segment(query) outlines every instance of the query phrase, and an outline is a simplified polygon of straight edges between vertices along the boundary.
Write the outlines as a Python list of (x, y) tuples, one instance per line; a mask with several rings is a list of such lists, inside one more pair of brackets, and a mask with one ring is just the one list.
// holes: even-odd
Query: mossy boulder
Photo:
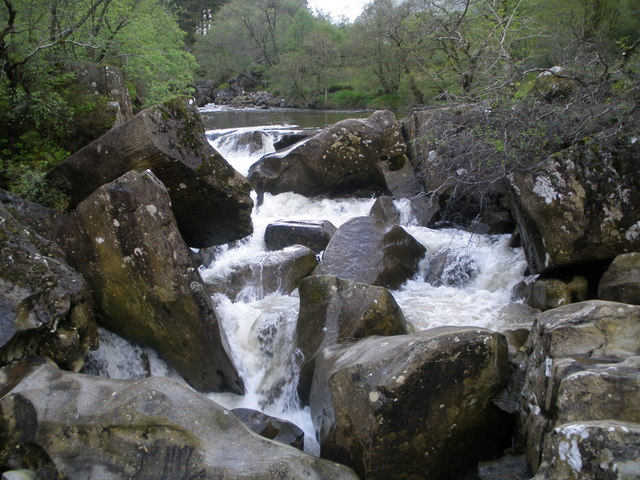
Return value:
[(243, 384), (226, 350), (226, 343), (211, 301), (188, 248), (181, 236), (171, 209), (171, 201), (164, 186), (153, 173), (132, 171), (115, 181), (101, 187), (78, 205), (59, 232), (59, 238), (69, 260), (86, 278), (93, 294), (94, 306), (101, 325), (127, 339), (154, 348), (192, 385), (202, 391), (227, 390), (243, 394)]
[(346, 194), (369, 196), (373, 193), (388, 193), (388, 187), (378, 163), (383, 161), (393, 163), (400, 157), (404, 163), (405, 144), (395, 117), (391, 111), (376, 111), (367, 119), (349, 119), (341, 121), (304, 140), (285, 150), (264, 156), (250, 168), (248, 178), (256, 191), (276, 194), (291, 191), (305, 196), (326, 195), (342, 195)]
[[(63, 368), (77, 371), (82, 367), (84, 359), (89, 350), (97, 345), (97, 331), (89, 288), (82, 276), (68, 265), (63, 252), (57, 244), (41, 236), (37, 231), (57, 223), (52, 219), (56, 216), (52, 211), (21, 200), (2, 190), (0, 206), (0, 366), (20, 359), (37, 356), (47, 356)], [(24, 224), (15, 217), (28, 219), (38, 230)], [(30, 219), (28, 213), (34, 214)]]
[(203, 123), (196, 108), (186, 99), (177, 98), (160, 105), (146, 109), (121, 126), (113, 129), (84, 147), (52, 170), (48, 176), (59, 188), (70, 196), (70, 205), (73, 209), (84, 199), (101, 186), (118, 178), (131, 170), (141, 171), (150, 170), (164, 183), (171, 198), (172, 207), (182, 235), (189, 246), (199, 248), (225, 243), (245, 237), (253, 232), (251, 217), (253, 202), (250, 196), (251, 187), (244, 177), (234, 170), (210, 145), (205, 137)]
[(562, 267), (614, 259), (617, 255), (640, 250), (640, 191), (637, 187), (640, 183), (639, 172), (636, 166), (640, 151), (640, 142), (635, 138), (620, 136), (615, 132), (604, 132), (585, 139), (573, 146), (549, 157), (538, 172), (517, 171), (510, 176), (512, 210), (516, 219), (530, 269), (534, 273), (540, 273)]
[(331, 276), (311, 276), (302, 280), (299, 285), (300, 307), (296, 329), (296, 345), (303, 355), (303, 365), (301, 369), (298, 390), (301, 399), (305, 404), (308, 400), (317, 352), (330, 345), (361, 339), (373, 335), (399, 335), (408, 333), (406, 320), (402, 311), (389, 291), (382, 287), (376, 287)]
[(501, 451), (511, 436), (503, 415), (492, 403), (492, 399), (505, 385), (509, 377), (506, 341), (502, 335), (484, 329), (447, 327), (391, 337), (370, 337), (358, 342), (327, 347), (318, 354), (311, 395), (311, 413), (321, 443), (321, 456), (351, 466), (361, 477), (373, 480), (426, 478), (433, 479), (448, 479), (461, 477), (476, 466), (477, 461)]
[(388, 224), (370, 216), (368, 217), (356, 217), (343, 224), (333, 236), (324, 253), (322, 260), (312, 274), (317, 275), (331, 275), (361, 283), (395, 289), (416, 274), (421, 259), (426, 252), (426, 248), (400, 226)]

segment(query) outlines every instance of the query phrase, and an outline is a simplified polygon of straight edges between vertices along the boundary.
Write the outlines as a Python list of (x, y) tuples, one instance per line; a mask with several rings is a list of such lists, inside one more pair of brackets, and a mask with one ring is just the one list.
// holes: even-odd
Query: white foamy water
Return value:
[[(454, 229), (434, 230), (418, 226), (409, 213), (408, 202), (400, 200), (395, 202), (402, 215), (402, 226), (427, 248), (428, 253), (418, 274), (393, 293), (409, 322), (418, 330), (441, 326), (477, 326), (499, 331), (530, 324), (531, 320), (528, 308), (511, 301), (511, 289), (522, 279), (526, 264), (522, 250), (509, 248), (509, 236), (491, 236), (474, 234)], [(228, 339), (232, 357), (245, 383), (246, 393), (242, 396), (231, 394), (208, 394), (209, 398), (230, 409), (242, 407), (255, 409), (293, 422), (305, 431), (305, 451), (318, 455), (319, 449), (308, 408), (301, 409), (295, 392), (300, 358), (293, 341), (299, 305), (297, 291), (290, 295), (274, 293), (263, 297), (258, 291), (253, 295), (244, 295), (234, 302), (220, 293), (213, 297), (217, 314)], [(342, 199), (308, 198), (291, 193), (276, 195), (265, 194), (264, 203), (253, 211), (254, 234), (241, 241), (219, 248), (212, 263), (199, 269), (203, 279), (223, 278), (244, 263), (266, 255), (264, 233), (268, 224), (278, 220), (328, 220), (338, 227), (353, 217), (368, 215), (374, 199)], [(251, 128), (207, 132), (211, 142), (235, 169), (243, 173), (264, 154), (273, 151), (273, 144), (279, 137), (276, 127), (268, 127), (264, 137), (256, 143), (261, 148), (236, 148), (237, 138), (256, 138)], [(473, 266), (475, 274), (465, 287), (433, 286), (423, 280), (431, 257), (447, 249)], [(138, 376), (143, 368), (151, 368), (152, 373), (173, 375), (166, 367), (162, 367), (156, 355), (152, 361), (153, 367), (135, 367)], [(105, 357), (117, 357), (118, 353), (111, 351)]]

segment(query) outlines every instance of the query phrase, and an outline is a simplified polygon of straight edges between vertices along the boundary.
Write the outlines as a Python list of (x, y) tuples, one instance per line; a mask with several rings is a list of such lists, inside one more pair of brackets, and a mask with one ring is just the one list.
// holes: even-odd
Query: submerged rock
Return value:
[(598, 298), (602, 300), (614, 301), (631, 304), (640, 305), (640, 252), (634, 252), (632, 253), (620, 255), (616, 257), (602, 277), (598, 286)]
[(461, 287), (466, 285), (474, 279), (477, 275), (478, 271), (473, 260), (469, 255), (449, 249), (445, 249), (435, 254), (430, 260), (427, 271), (425, 275), (425, 282), (432, 284), (434, 286), (444, 286)]
[(268, 225), (265, 232), (265, 244), (269, 250), (278, 250), (295, 244), (302, 245), (311, 249), (316, 253), (323, 252), (337, 229), (332, 223), (326, 220), (322, 221), (310, 220), (279, 220)]
[(594, 300), (556, 308), (543, 313), (536, 319), (526, 346), (528, 356), (521, 401), (519, 434), (526, 451), (528, 461), (533, 473), (537, 471), (541, 461), (542, 447), (551, 431), (566, 423), (601, 421), (640, 422), (640, 381), (638, 356), (640, 352), (640, 306)]
[(277, 194), (289, 191), (307, 196), (348, 194), (368, 196), (374, 193), (387, 192), (388, 188), (378, 164), (382, 161), (404, 164), (405, 144), (394, 115), (388, 111), (377, 111), (367, 119), (349, 119), (341, 121), (306, 140), (300, 142), (285, 150), (264, 156), (250, 168), (248, 178), (256, 191)]
[[(11, 212), (28, 219), (40, 230), (53, 225), (46, 209), (22, 201), (5, 192), (0, 207), (0, 366), (26, 357), (46, 356), (64, 368), (76, 371), (82, 367), (84, 358), (92, 347), (97, 346), (97, 328), (93, 313), (90, 291), (85, 279), (68, 265), (63, 252), (57, 244), (39, 235), (36, 231), (17, 220)], [(29, 219), (28, 212), (37, 213)]]
[(303, 355), (304, 361), (300, 374), (298, 393), (303, 403), (308, 402), (317, 352), (328, 346), (348, 341), (352, 341), (374, 335), (399, 335), (407, 333), (407, 325), (404, 315), (394, 298), (387, 289), (354, 282), (331, 276), (314, 276), (303, 279), (299, 286), (300, 306), (296, 330), (296, 345)]
[(617, 255), (640, 250), (640, 191), (637, 187), (640, 182), (634, 160), (640, 156), (640, 142), (625, 138), (617, 138), (616, 133), (603, 133), (586, 139), (574, 146), (551, 156), (536, 173), (516, 172), (510, 176), (512, 195), (512, 209), (517, 221), (531, 273), (540, 273), (563, 266), (613, 259)]
[(261, 253), (251, 258), (245, 258), (219, 271), (205, 272), (203, 277), (207, 291), (211, 294), (222, 293), (234, 301), (239, 297), (248, 298), (262, 298), (269, 294), (278, 292), (284, 294), (289, 294), (296, 288), (302, 279), (312, 273), (318, 262), (313, 251), (303, 245), (294, 245), (277, 251)]
[(51, 171), (47, 176), (61, 189), (70, 195), (72, 208), (101, 186), (118, 178), (131, 170), (143, 171), (150, 169), (164, 183), (171, 198), (173, 211), (182, 235), (189, 246), (199, 248), (228, 243), (251, 234), (253, 230), (251, 218), (253, 203), (249, 195), (251, 188), (246, 179), (232, 168), (219, 153), (212, 148), (205, 137), (202, 121), (196, 109), (184, 99), (175, 99), (158, 106), (143, 110), (129, 121), (92, 142), (74, 154)]
[(490, 400), (505, 386), (508, 379), (507, 344), (502, 335), (479, 328), (460, 328), (448, 327), (423, 331), (415, 334), (386, 337), (370, 337), (353, 344), (343, 344), (326, 348), (318, 354), (311, 396), (311, 413), (321, 443), (321, 456), (351, 466), (363, 478), (374, 480), (404, 477), (409, 478), (452, 479), (474, 468), (479, 460), (502, 450), (511, 435), (504, 423), (504, 416)]
[(427, 250), (400, 226), (392, 226), (372, 217), (356, 217), (343, 224), (338, 230), (327, 247), (322, 260), (312, 274), (317, 275), (331, 275), (362, 283), (390, 288), (398, 288), (403, 283), (414, 276), (417, 271), (420, 260)]
[(64, 372), (47, 365), (22, 368), (22, 372), (5, 369), (2, 373), (3, 382), (0, 396), (0, 465), (16, 468), (29, 467), (42, 478), (63, 478), (113, 480), (126, 478), (139, 479), (207, 479), (252, 480), (265, 479), (300, 480), (304, 479), (353, 480), (358, 479), (348, 468), (304, 454), (298, 450), (261, 437), (249, 431), (235, 415), (180, 383), (165, 377), (152, 377), (137, 381), (124, 381)]
[(211, 301), (188, 248), (182, 239), (170, 207), (170, 199), (163, 184), (150, 172), (143, 173), (132, 171), (117, 180), (100, 188), (78, 206), (60, 232), (60, 242), (66, 252), (70, 262), (86, 279), (92, 290), (95, 309), (101, 325), (125, 338), (151, 347), (159, 353), (192, 385), (202, 391), (229, 390), (240, 394), (244, 391), (242, 382), (226, 351), (226, 343)]

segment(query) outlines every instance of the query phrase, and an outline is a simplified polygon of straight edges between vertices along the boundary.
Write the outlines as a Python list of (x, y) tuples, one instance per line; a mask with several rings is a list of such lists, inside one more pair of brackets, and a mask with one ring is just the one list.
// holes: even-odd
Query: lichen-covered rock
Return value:
[(570, 281), (564, 281), (560, 279), (551, 278), (539, 279), (525, 279), (514, 287), (514, 296), (518, 298), (523, 299), (526, 304), (534, 308), (542, 311), (570, 304), (587, 300), (588, 296), (588, 282), (583, 276), (576, 276)]
[(232, 410), (232, 413), (239, 419), (252, 431), (268, 439), (291, 446), (300, 450), (304, 450), (304, 432), (294, 424), (285, 420), (270, 416), (258, 411), (246, 408), (237, 408)]
[(23, 217), (30, 212), (36, 212), (30, 223), (38, 224), (41, 219), (46, 225), (50, 224), (44, 209), (31, 206), (9, 195), (5, 195), (0, 203), (0, 366), (19, 359), (36, 356), (46, 356), (64, 368), (76, 371), (82, 367), (84, 358), (91, 348), (97, 346), (97, 328), (94, 317), (89, 289), (84, 279), (66, 263), (63, 252), (57, 244), (40, 236), (35, 230), (18, 221), (11, 212)]
[(14, 219), (29, 229), (45, 239), (55, 242), (55, 233), (60, 226), (66, 219), (68, 215), (32, 202), (26, 201), (19, 197), (7, 191), (0, 189), (0, 202)]
[(362, 283), (390, 288), (399, 288), (401, 284), (415, 275), (420, 261), (426, 252), (426, 248), (400, 226), (387, 224), (372, 217), (355, 217), (342, 225), (334, 235), (326, 249), (321, 262), (314, 271), (313, 275), (331, 275)]
[(594, 300), (564, 306), (544, 312), (536, 319), (526, 346), (528, 356), (521, 404), (519, 434), (526, 449), (528, 461), (532, 471), (537, 472), (545, 438), (551, 430), (562, 423), (597, 420), (616, 420), (624, 422), (640, 422), (640, 411), (637, 406), (640, 400), (638, 360), (640, 353), (640, 306)]
[(136, 479), (207, 479), (250, 480), (269, 479), (296, 480), (300, 479), (353, 480), (358, 479), (348, 468), (304, 454), (298, 450), (264, 438), (249, 431), (235, 415), (181, 383), (165, 377), (152, 377), (137, 381), (124, 381), (64, 372), (47, 365), (23, 368), (23, 372), (2, 371), (0, 389), (0, 464), (12, 468), (30, 468), (44, 478), (95, 479), (105, 480)]
[(226, 343), (219, 325), (211, 299), (205, 290), (201, 277), (188, 249), (181, 236), (170, 208), (170, 199), (163, 184), (150, 172), (131, 171), (119, 179), (100, 188), (79, 204), (59, 233), (60, 241), (71, 264), (83, 274), (92, 289), (95, 309), (101, 325), (129, 340), (149, 346), (158, 352), (193, 386), (204, 391), (230, 390), (239, 393), (243, 392), (242, 382), (226, 351)]
[(270, 250), (279, 250), (288, 246), (298, 244), (309, 248), (318, 254), (325, 249), (337, 229), (332, 223), (326, 220), (322, 221), (312, 220), (279, 220), (268, 225), (265, 231), (265, 241), (266, 247)]
[(548, 102), (552, 102), (564, 99), (574, 93), (581, 85), (575, 74), (566, 68), (559, 66), (555, 66), (547, 71), (540, 73), (536, 79), (534, 84), (529, 93)]
[(404, 315), (394, 298), (387, 289), (354, 282), (331, 276), (313, 276), (303, 279), (299, 286), (300, 306), (296, 330), (296, 345), (303, 355), (303, 364), (298, 385), (298, 393), (304, 404), (308, 401), (314, 369), (316, 353), (328, 346), (348, 341), (352, 341), (374, 335), (385, 336), (407, 334), (407, 325)]
[(640, 153), (640, 142), (625, 137), (619, 138), (613, 133), (603, 133), (588, 138), (569, 148), (551, 156), (537, 173), (516, 172), (510, 176), (512, 195), (512, 208), (518, 224), (529, 266), (533, 273), (540, 273), (562, 266), (612, 259), (622, 253), (640, 251), (640, 205), (639, 172), (635, 165)]
[(557, 426), (549, 434), (545, 440), (542, 463), (534, 480), (555, 480), (559, 479), (576, 480), (631, 480), (640, 478), (640, 423), (608, 421), (586, 421), (584, 422), (568, 423)]
[(350, 194), (368, 196), (374, 193), (383, 193), (388, 191), (383, 175), (378, 165), (381, 161), (393, 163), (404, 163), (405, 144), (394, 115), (388, 111), (377, 111), (367, 119), (349, 119), (341, 121), (313, 136), (294, 145), (288, 149), (264, 156), (250, 168), (248, 178), (256, 191), (276, 194), (291, 191), (305, 196)]
[(598, 298), (602, 300), (614, 301), (631, 304), (640, 305), (640, 251), (627, 254), (623, 254), (616, 257), (602, 277), (598, 286)]
[(305, 246), (299, 245), (294, 245), (280, 250), (269, 252), (262, 252), (250, 258), (244, 258), (228, 265), (217, 265), (215, 270), (204, 271), (203, 278), (207, 291), (211, 294), (222, 293), (234, 301), (238, 298), (262, 298), (269, 294), (278, 292), (284, 294), (289, 294), (297, 287), (301, 280), (311, 274), (318, 263), (314, 252)]
[(48, 176), (62, 190), (69, 194), (72, 208), (101, 186), (118, 178), (131, 170), (143, 171), (150, 169), (164, 183), (171, 198), (173, 211), (184, 239), (189, 246), (199, 248), (225, 243), (242, 238), (252, 233), (251, 212), (254, 204), (249, 195), (251, 188), (246, 179), (232, 168), (219, 153), (212, 148), (205, 137), (202, 121), (197, 110), (184, 99), (175, 99), (158, 106), (143, 110), (129, 121), (92, 142), (74, 154), (51, 171)]
[(311, 396), (311, 413), (321, 443), (321, 456), (353, 467), (358, 474), (367, 479), (412, 478), (446, 479), (457, 478), (473, 468), (484, 455), (491, 455), (502, 449), (509, 436), (501, 421), (503, 415), (492, 403), (493, 396), (503, 388), (508, 379), (507, 346), (503, 336), (487, 330), (474, 328), (438, 328), (413, 334), (389, 337), (370, 337), (353, 344), (343, 344), (325, 348), (318, 354)]

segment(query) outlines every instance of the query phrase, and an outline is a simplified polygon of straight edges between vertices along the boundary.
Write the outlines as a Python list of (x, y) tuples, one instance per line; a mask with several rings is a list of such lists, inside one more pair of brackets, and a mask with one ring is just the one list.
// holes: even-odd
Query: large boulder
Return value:
[(3, 191), (0, 207), (0, 366), (19, 359), (36, 356), (47, 356), (64, 368), (76, 371), (82, 367), (84, 358), (92, 347), (97, 346), (97, 328), (94, 317), (89, 289), (84, 279), (66, 263), (64, 254), (58, 245), (40, 235), (36, 230), (18, 221), (14, 215), (28, 219), (28, 212), (34, 213), (31, 223), (38, 226), (53, 225), (48, 221), (55, 216), (46, 209), (20, 200)]
[(514, 296), (533, 308), (543, 311), (569, 304), (587, 300), (589, 292), (588, 280), (581, 276), (575, 276), (570, 281), (554, 278), (527, 278), (514, 287)]
[(638, 367), (638, 356), (640, 352), (640, 306), (594, 300), (556, 308), (543, 313), (536, 319), (526, 346), (527, 357), (525, 377), (521, 401), (519, 435), (527, 454), (529, 464), (534, 474), (539, 467), (545, 439), (554, 428), (566, 423), (601, 421), (640, 422), (640, 411), (637, 407), (640, 400), (640, 378)]
[(354, 344), (344, 344), (326, 348), (318, 354), (311, 396), (311, 413), (321, 443), (321, 456), (350, 466), (365, 479), (413, 478), (448, 479), (457, 478), (476, 466), (478, 460), (501, 451), (509, 437), (508, 429), (503, 430), (503, 415), (490, 401), (505, 385), (509, 377), (506, 341), (502, 335), (482, 329), (445, 327), (407, 335), (388, 337), (370, 337)]
[(296, 479), (357, 480), (356, 476), (347, 468), (306, 454), (298, 450), (261, 437), (249, 431), (235, 415), (179, 382), (165, 377), (152, 377), (137, 381), (124, 381), (64, 372), (47, 365), (22, 368), (22, 372), (4, 370), (0, 396), (0, 465), (15, 469), (27, 467), (39, 474), (40, 478), (101, 479), (213, 479), (244, 480), (275, 479), (292, 480)]
[(388, 111), (377, 111), (367, 119), (349, 119), (341, 121), (310, 138), (300, 142), (285, 150), (264, 156), (250, 168), (248, 178), (257, 191), (275, 194), (291, 191), (306, 196), (352, 194), (369, 196), (373, 193), (387, 192), (388, 189), (378, 163), (382, 161), (388, 162), (392, 165), (404, 163), (405, 144), (394, 115)]
[(478, 270), (472, 257), (466, 253), (450, 249), (442, 249), (431, 257), (425, 275), (425, 282), (435, 286), (451, 286), (460, 287), (464, 286), (473, 280), (478, 275)]
[(322, 221), (314, 220), (279, 220), (268, 225), (265, 231), (265, 244), (269, 250), (278, 250), (288, 246), (297, 244), (306, 246), (316, 253), (323, 252), (337, 229), (332, 223), (326, 220)]
[(623, 254), (616, 257), (602, 277), (598, 286), (598, 299), (640, 305), (640, 251), (627, 254)]
[(185, 99), (174, 99), (161, 105), (144, 110), (129, 121), (90, 143), (53, 169), (47, 176), (62, 190), (70, 196), (70, 205), (74, 207), (99, 187), (116, 179), (131, 170), (143, 171), (150, 169), (164, 183), (171, 198), (172, 207), (182, 235), (189, 246), (199, 248), (225, 243), (242, 238), (252, 233), (251, 212), (254, 204), (249, 195), (251, 189), (246, 179), (232, 168), (210, 145), (206, 139), (202, 122), (197, 110)]
[(640, 155), (640, 142), (606, 132), (587, 138), (570, 148), (553, 155), (542, 165), (540, 171), (534, 173), (519, 171), (510, 176), (512, 195), (512, 209), (517, 220), (529, 266), (534, 274), (560, 267), (612, 259), (621, 253), (640, 251), (640, 191), (637, 187), (640, 181), (636, 160)]
[(272, 293), (288, 294), (295, 290), (302, 279), (312, 273), (318, 262), (313, 251), (303, 245), (294, 245), (277, 251), (269, 252), (261, 252), (249, 258), (244, 258), (224, 266), (218, 265), (216, 269), (205, 271), (203, 277), (207, 291), (211, 294), (222, 293), (234, 301), (238, 298), (261, 298)]
[(300, 306), (296, 329), (296, 345), (303, 355), (304, 361), (300, 374), (298, 389), (299, 396), (305, 404), (308, 400), (314, 369), (316, 352), (328, 346), (348, 341), (352, 341), (374, 335), (385, 336), (407, 334), (407, 324), (402, 311), (394, 298), (387, 289), (354, 282), (331, 276), (314, 276), (303, 279), (299, 286)]
[(60, 241), (71, 264), (84, 275), (90, 286), (101, 325), (125, 338), (151, 347), (159, 353), (192, 385), (200, 390), (227, 390), (243, 393), (243, 385), (226, 351), (224, 339), (210, 298), (206, 293), (203, 283), (188, 248), (182, 239), (170, 207), (170, 200), (164, 185), (150, 172), (131, 171), (115, 181), (100, 188), (78, 206), (59, 233)]
[(358, 282), (395, 289), (416, 274), (419, 263), (426, 251), (425, 247), (400, 226), (388, 224), (370, 217), (356, 217), (343, 224), (334, 235), (325, 251), (321, 262), (314, 271), (314, 275), (331, 275)]

